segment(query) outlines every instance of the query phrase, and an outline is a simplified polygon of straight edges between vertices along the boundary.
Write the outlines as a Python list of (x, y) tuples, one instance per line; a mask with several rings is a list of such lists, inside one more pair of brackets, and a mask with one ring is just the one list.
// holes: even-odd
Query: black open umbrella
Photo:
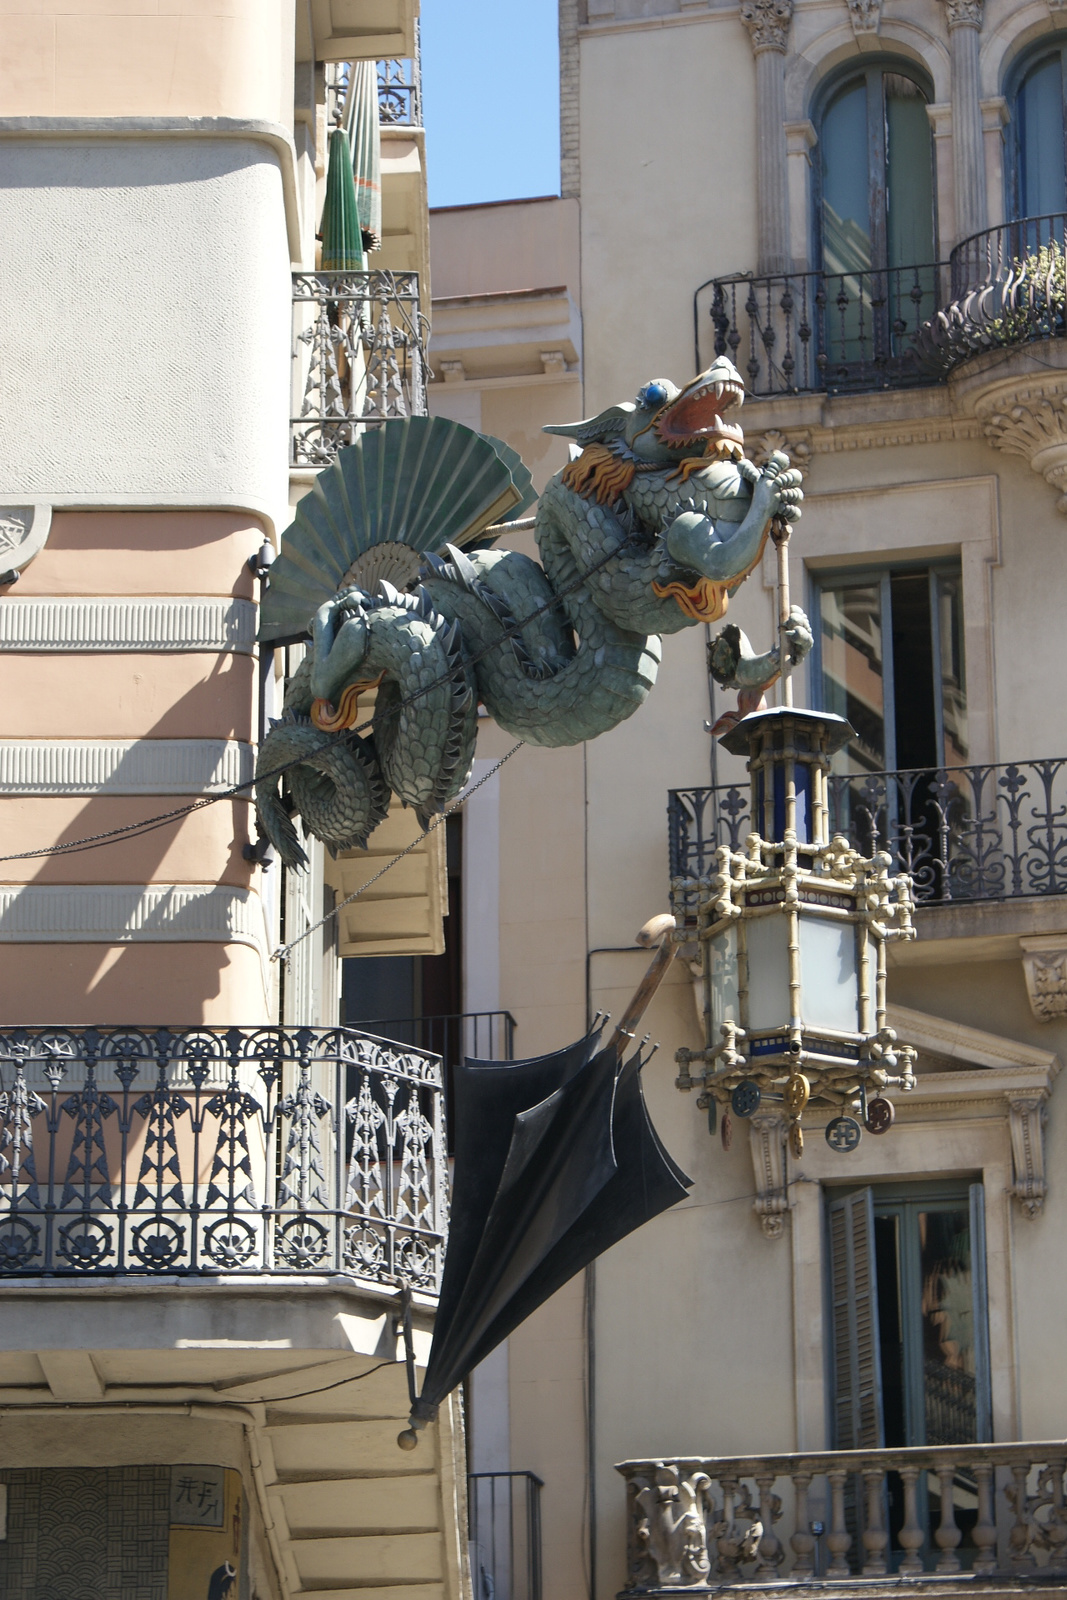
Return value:
[(457, 1069), (454, 1086), (455, 1156), (450, 1229), (432, 1345), (421, 1394), (413, 1404), (411, 1424), (398, 1440), (406, 1449), (418, 1442), (415, 1430), (433, 1418), (441, 1402), (481, 1360), (560, 1287), (613, 1244), (684, 1197), (691, 1182), (666, 1153), (649, 1119), (641, 1086), (639, 1053), (622, 1061), (639, 1020), (674, 958), (673, 917), (658, 917), (645, 926), (638, 942), (660, 947), (649, 971), (607, 1044), (600, 1047), (600, 1028), (556, 1054), (515, 1062), (467, 1060)]

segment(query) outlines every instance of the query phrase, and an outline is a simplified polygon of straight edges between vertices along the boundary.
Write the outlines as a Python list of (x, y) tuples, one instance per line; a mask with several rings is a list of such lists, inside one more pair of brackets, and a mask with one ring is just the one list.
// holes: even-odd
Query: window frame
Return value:
[[(809, 608), (814, 638), (810, 659), (811, 700), (815, 709), (824, 711), (821, 610), (821, 597), (823, 589), (879, 584), (883, 682), (883, 720), (885, 732), (886, 764), (884, 771), (898, 771), (896, 744), (896, 706), (894, 672), (891, 585), (893, 576), (928, 572), (931, 625), (931, 666), (933, 686), (936, 749), (943, 755), (945, 745), (941, 626), (938, 581), (943, 575), (958, 579), (961, 608), (963, 597), (962, 561), (942, 558), (938, 560), (883, 563), (810, 570), (808, 574)], [(964, 672), (966, 680), (966, 660), (964, 656)]]
[(1044, 61), (1058, 54), (1061, 62), (1061, 104), (1063, 128), (1065, 193), (1067, 190), (1067, 30), (1058, 30), (1035, 41), (1013, 61), (1004, 81), (1004, 93), (1009, 109), (1009, 119), (1007, 128), (1008, 160), (1006, 164), (1005, 193), (1006, 220), (1011, 223), (1023, 220), (1027, 214), (1022, 207), (1022, 175), (1023, 135), (1019, 110), (1019, 97), (1027, 77)]
[[(887, 143), (884, 77), (891, 75), (909, 78), (921, 92), (928, 107), (935, 103), (934, 86), (925, 70), (907, 58), (880, 51), (853, 59), (830, 75), (820, 84), (811, 104), (810, 116), (816, 135), (810, 190), (811, 203), (810, 222), (813, 249), (812, 260), (817, 271), (824, 271), (822, 215), (822, 146), (824, 117), (834, 99), (852, 83), (864, 80), (867, 92), (868, 183), (871, 209), (871, 242), (872, 272), (893, 270), (888, 265)], [(932, 128), (930, 141), (933, 250), (936, 261), (939, 251), (936, 156)], [(878, 94), (871, 93), (872, 79), (878, 83)], [(929, 263), (904, 263), (908, 267)]]

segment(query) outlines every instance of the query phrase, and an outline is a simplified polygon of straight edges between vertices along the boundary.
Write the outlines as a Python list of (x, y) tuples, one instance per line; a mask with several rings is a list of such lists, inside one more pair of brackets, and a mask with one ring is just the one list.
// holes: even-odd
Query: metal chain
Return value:
[(280, 960), (288, 966), (290, 955), (295, 946), (327, 924), (344, 908), (362, 895), (398, 862), (413, 851), (454, 811), (502, 767), (504, 763), (524, 745), (525, 741), (520, 740), (479, 779), (455, 799), (446, 809), (436, 816), (422, 836), (413, 841), (389, 861), (363, 885), (336, 905), (317, 922), (300, 933), (296, 938), (276, 948), (270, 957), (272, 961)]

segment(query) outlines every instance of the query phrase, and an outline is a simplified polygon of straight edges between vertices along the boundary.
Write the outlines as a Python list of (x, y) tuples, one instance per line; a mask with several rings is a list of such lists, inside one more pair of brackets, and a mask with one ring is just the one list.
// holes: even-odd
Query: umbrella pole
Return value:
[(661, 914), (649, 920), (638, 933), (635, 943), (646, 948), (656, 948), (656, 954), (609, 1041), (609, 1048), (613, 1047), (620, 1060), (636, 1034), (637, 1027), (644, 1013), (664, 979), (677, 953), (678, 947), (672, 936), (676, 926), (675, 918), (669, 914)]

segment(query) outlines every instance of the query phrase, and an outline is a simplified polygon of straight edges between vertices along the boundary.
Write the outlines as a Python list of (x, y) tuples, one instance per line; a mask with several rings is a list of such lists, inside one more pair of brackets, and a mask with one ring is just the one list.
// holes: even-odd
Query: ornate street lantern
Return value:
[(864, 1129), (883, 1134), (895, 1119), (889, 1091), (914, 1087), (914, 1050), (898, 1044), (886, 1021), (886, 951), (890, 940), (913, 938), (911, 881), (906, 875), (891, 876), (890, 855), (861, 856), (842, 835), (829, 838), (827, 781), (832, 757), (854, 734), (844, 718), (786, 706), (745, 716), (721, 741), (732, 754), (748, 754), (754, 830), (742, 852), (721, 846), (716, 853), (717, 870), (699, 888), (696, 933), (701, 949), (707, 1049), (678, 1052), (680, 1090), (699, 1089), (698, 1106), (708, 1111), (711, 1128), (722, 1113), (724, 1143), (728, 1143), (731, 1114), (747, 1119), (762, 1106), (784, 1110), (792, 1154), (799, 1159), (803, 1150), (802, 1118), (809, 1103), (834, 1109), (825, 1137), (836, 1151), (854, 1150)]

